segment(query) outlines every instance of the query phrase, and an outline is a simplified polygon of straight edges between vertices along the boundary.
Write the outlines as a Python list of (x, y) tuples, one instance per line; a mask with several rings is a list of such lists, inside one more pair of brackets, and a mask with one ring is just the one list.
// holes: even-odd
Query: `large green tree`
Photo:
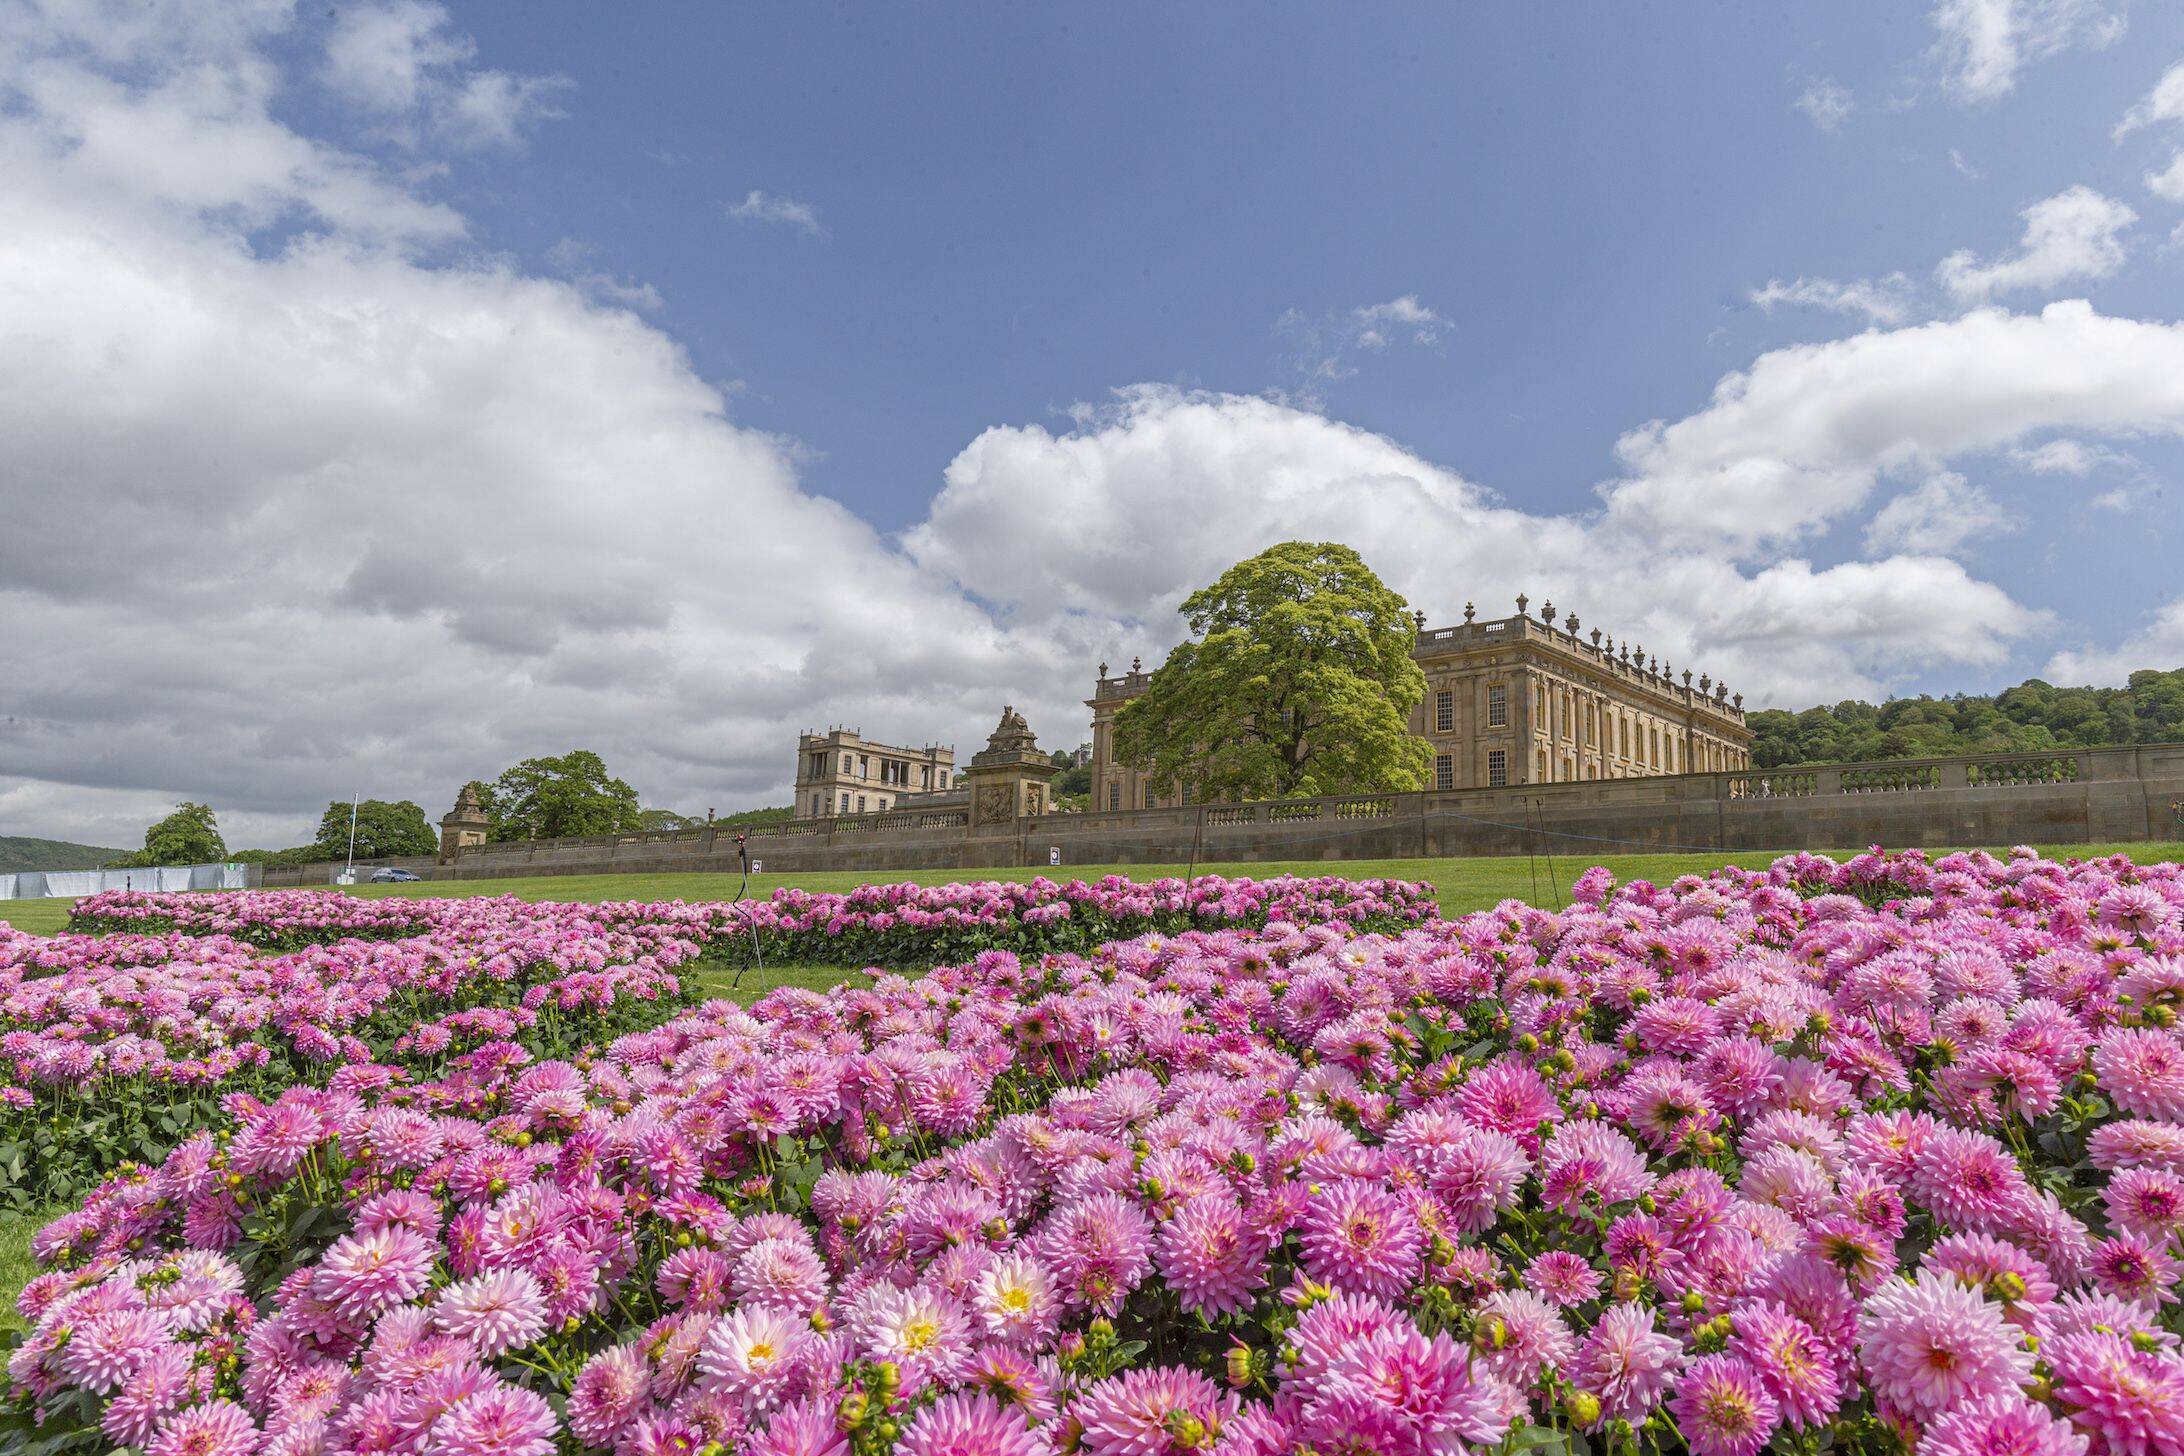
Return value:
[(1237, 800), (1418, 789), (1430, 760), (1428, 744), (1409, 730), (1408, 715), (1425, 693), (1425, 678), (1412, 657), (1416, 626), (1403, 598), (1385, 585), (1350, 548), (1334, 543), (1287, 542), (1239, 563), (1181, 605), (1191, 638), (1174, 649), (1143, 692), (1116, 715), (1115, 758), (1146, 769), (1154, 793)]
[[(437, 852), (438, 840), (421, 807), (412, 801), (363, 800), (356, 805), (355, 855), (359, 859), (431, 855)], [(313, 859), (340, 860), (348, 855), (351, 803), (333, 801), (323, 815), (310, 849)]]
[(108, 867), (120, 868), (187, 865), (226, 862), (227, 850), (218, 828), (214, 811), (207, 805), (183, 801), (174, 812), (147, 828), (143, 849), (111, 860)]
[(588, 750), (575, 750), (560, 756), (527, 759), (505, 770), (491, 786), (478, 785), (482, 802), (491, 822), (490, 838), (501, 841), (571, 837), (633, 832), (641, 828), (641, 810), (636, 791), (629, 784), (609, 774), (600, 756)]

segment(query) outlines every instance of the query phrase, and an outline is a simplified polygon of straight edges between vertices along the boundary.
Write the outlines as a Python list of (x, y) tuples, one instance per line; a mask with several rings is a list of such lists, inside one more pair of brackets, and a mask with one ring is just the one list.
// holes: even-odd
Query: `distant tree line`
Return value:
[[(704, 827), (707, 820), (665, 809), (641, 808), (635, 789), (609, 773), (600, 755), (580, 748), (563, 755), (529, 758), (503, 771), (495, 780), (470, 783), (489, 821), (488, 839), (501, 842)], [(351, 850), (352, 803), (339, 800), (330, 802), (310, 843), (285, 849), (228, 851), (211, 806), (188, 801), (147, 829), (143, 849), (106, 862), (115, 868), (236, 862), (283, 866), (346, 860)], [(354, 855), (358, 861), (435, 855), (439, 842), (438, 830), (416, 802), (366, 799), (354, 805)], [(744, 811), (711, 821), (717, 829), (786, 821), (792, 810), (782, 807)]]
[(1897, 698), (1881, 704), (1850, 700), (1802, 711), (1762, 710), (1746, 716), (1754, 735), (1754, 766), (1768, 768), (1811, 763), (1852, 762), (2184, 741), (2184, 669), (2135, 671), (2123, 688), (2060, 688), (2034, 678), (1996, 695)]

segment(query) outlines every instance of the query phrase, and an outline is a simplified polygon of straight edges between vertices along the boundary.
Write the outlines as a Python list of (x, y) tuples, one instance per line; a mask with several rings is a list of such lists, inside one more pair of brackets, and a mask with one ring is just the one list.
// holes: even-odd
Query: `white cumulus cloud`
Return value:
[(1870, 325), (1893, 326), (1903, 322), (1912, 314), (1914, 290), (1907, 276), (1899, 272), (1877, 280), (1838, 281), (1833, 279), (1801, 276), (1789, 283), (1776, 279), (1749, 293), (1749, 301), (1769, 313), (1779, 306), (1821, 309), (1858, 316)]
[(449, 15), (441, 5), (420, 0), (387, 0), (383, 3), (350, 4), (338, 10), (327, 42), (323, 75), (330, 90), (372, 116), (390, 138), (412, 147), (433, 139), (463, 148), (518, 146), (526, 129), (537, 121), (560, 116), (553, 99), (569, 85), (564, 77), (515, 75), (499, 70), (473, 68), (475, 42), (451, 29)]
[(1987, 492), (1953, 471), (1938, 471), (1915, 488), (1889, 501), (1870, 521), (1863, 536), (1866, 550), (1875, 555), (1899, 550), (1914, 555), (1948, 556), (1975, 538), (2015, 530), (2017, 522)]
[(824, 230), (815, 207), (807, 202), (776, 196), (754, 189), (740, 202), (726, 208), (729, 217), (739, 220), (784, 225), (814, 236), (822, 235)]
[(2061, 285), (2107, 277), (2120, 268), (2127, 254), (2122, 236), (2138, 219), (2132, 208), (2081, 184), (2030, 205), (2021, 212), (2026, 225), (2017, 252), (1983, 265), (1970, 250), (1960, 250), (1943, 259), (1936, 269), (1937, 280), (1961, 302), (1977, 303), (1998, 295), (2026, 289), (2051, 290)]
[(2066, 49), (2082, 46), (2100, 48), (2112, 43), (2124, 32), (2123, 15), (2094, 0), (1941, 0), (1931, 11), (1946, 88), (1961, 101), (1973, 103), (1992, 101), (2014, 90), (2024, 66)]
[(1822, 78), (1807, 83), (1794, 104), (1823, 132), (1834, 133), (1840, 130), (1854, 108), (1854, 97), (1847, 88), (1830, 79)]

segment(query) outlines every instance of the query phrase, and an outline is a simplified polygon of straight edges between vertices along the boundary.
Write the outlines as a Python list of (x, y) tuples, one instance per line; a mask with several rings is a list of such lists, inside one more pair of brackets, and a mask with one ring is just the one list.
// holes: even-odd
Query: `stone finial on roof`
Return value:
[(1142, 657), (1133, 655), (1131, 667), (1133, 673), (1138, 673), (1142, 672)]
[(1542, 604), (1541, 619), (1552, 627), (1555, 614), (1552, 602), (1548, 601)]
[(1471, 601), (1467, 601), (1464, 608), (1463, 615), (1464, 622), (1468, 625), (1474, 621), (1475, 615), (1475, 606)]
[(1521, 592), (1515, 598), (1520, 616), (1528, 615), (1529, 599), (1527, 595)]
[(1600, 647), (1603, 635), (1602, 629), (1595, 627), (1590, 631), (1590, 639), (1592, 644), (1596, 650)]
[(1567, 615), (1565, 621), (1566, 629), (1574, 638), (1578, 632), (1580, 627), (1580, 619), (1574, 612)]
[(1103, 660), (1098, 666), (1098, 674), (1101, 679), (1107, 678), (1109, 671), (1109, 664)]
[(1414, 609), (1412, 614), (1416, 630), (1422, 633), (1425, 629), (1426, 615), (1422, 609)]

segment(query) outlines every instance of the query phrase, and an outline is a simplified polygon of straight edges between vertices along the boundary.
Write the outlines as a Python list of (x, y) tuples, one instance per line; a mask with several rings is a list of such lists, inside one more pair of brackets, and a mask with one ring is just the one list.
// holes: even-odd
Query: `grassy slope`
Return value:
[(30, 837), (0, 836), (0, 873), (34, 871), (92, 869), (126, 851)]

